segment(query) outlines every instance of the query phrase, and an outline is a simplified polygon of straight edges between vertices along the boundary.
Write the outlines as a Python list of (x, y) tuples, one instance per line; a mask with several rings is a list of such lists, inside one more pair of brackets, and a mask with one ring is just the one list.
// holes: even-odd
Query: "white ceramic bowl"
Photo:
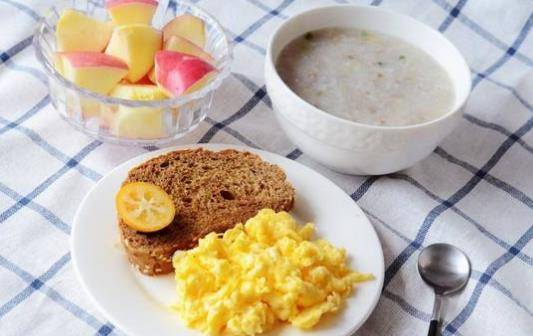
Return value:
[[(374, 7), (344, 5), (319, 8), (304, 12), (289, 19), (281, 25), (273, 35), (269, 43), (265, 65), (265, 77), (266, 85), (277, 119), (288, 136), (302, 151), (317, 161), (339, 172), (364, 175), (375, 175), (391, 173), (407, 168), (427, 157), (445, 137), (451, 133), (462, 115), (461, 110), (469, 94), (471, 87), (471, 80), (469, 68), (460, 52), (440, 33), (411, 17)], [(299, 97), (283, 82), (276, 70), (276, 59), (283, 48), (295, 38), (309, 31), (332, 26), (350, 27), (374, 31), (398, 37), (429, 53), (448, 73), (454, 86), (455, 101), (450, 111), (440, 118), (421, 124), (397, 127), (367, 125), (339, 118), (316, 108)]]

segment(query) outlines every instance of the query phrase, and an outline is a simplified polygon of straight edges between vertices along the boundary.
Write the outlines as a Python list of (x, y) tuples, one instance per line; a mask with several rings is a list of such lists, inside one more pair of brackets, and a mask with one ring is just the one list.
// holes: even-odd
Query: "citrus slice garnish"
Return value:
[(170, 196), (163, 189), (156, 185), (144, 182), (131, 182), (133, 183), (124, 184), (116, 195), (116, 206), (119, 218), (123, 220), (128, 226), (137, 231), (146, 232), (153, 232), (163, 229), (171, 223), (175, 215), (175, 206)]

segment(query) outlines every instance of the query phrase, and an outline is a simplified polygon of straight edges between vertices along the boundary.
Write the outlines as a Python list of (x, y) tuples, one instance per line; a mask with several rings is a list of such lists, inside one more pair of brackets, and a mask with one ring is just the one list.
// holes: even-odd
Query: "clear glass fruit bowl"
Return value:
[[(103, 0), (68, 0), (58, 2), (44, 15), (35, 32), (33, 43), (37, 58), (47, 73), (50, 97), (55, 108), (65, 120), (77, 129), (93, 137), (103, 141), (127, 145), (145, 146), (150, 145), (160, 145), (179, 138), (194, 129), (206, 116), (211, 106), (215, 92), (229, 74), (232, 56), (230, 44), (223, 29), (215, 19), (204, 11), (193, 5), (181, 2), (160, 0), (152, 25), (159, 29), (179, 14), (189, 13), (201, 18), (205, 21), (206, 39), (205, 49), (214, 59), (218, 72), (214, 79), (198, 91), (175, 98), (156, 101), (144, 101), (123, 99), (102, 95), (82, 88), (62, 76), (54, 67), (54, 57), (56, 49), (55, 26), (63, 9), (74, 9), (101, 20), (110, 20)], [(120, 117), (127, 113), (130, 118), (125, 121)]]

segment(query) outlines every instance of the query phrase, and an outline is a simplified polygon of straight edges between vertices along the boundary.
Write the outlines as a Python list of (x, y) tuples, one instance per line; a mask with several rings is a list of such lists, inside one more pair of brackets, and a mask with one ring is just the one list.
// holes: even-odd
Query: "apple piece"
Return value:
[(84, 51), (100, 52), (104, 50), (111, 36), (114, 26), (109, 22), (103, 22), (89, 17), (80, 12), (66, 8), (62, 13), (57, 23), (55, 35), (56, 36), (57, 50), (61, 52)]
[(214, 60), (212, 56), (206, 52), (200, 47), (183, 37), (175, 35), (176, 36), (170, 36), (168, 40), (165, 40), (164, 45), (164, 50), (176, 51), (182, 53), (190, 55), (195, 56), (209, 63), (214, 64)]
[(176, 17), (165, 25), (163, 28), (164, 41), (168, 40), (172, 36), (180, 36), (187, 39), (201, 48), (204, 48), (206, 39), (205, 24), (203, 20), (197, 17), (190, 14), (184, 14)]
[(129, 71), (126, 78), (129, 82), (135, 83), (147, 74), (154, 64), (154, 57), (157, 51), (161, 50), (162, 44), (162, 34), (157, 30), (147, 25), (141, 24), (134, 24), (116, 27), (112, 35), (109, 44), (105, 52), (110, 55), (120, 58), (127, 63), (129, 67)]
[[(182, 37), (175, 35), (177, 36), (171, 36), (168, 40), (164, 42), (163, 50), (175, 51), (194, 56), (198, 57), (211, 64), (214, 64), (215, 61), (210, 54), (209, 54), (195, 44), (188, 40)], [(147, 76), (152, 83), (157, 84), (155, 76), (155, 67), (150, 70)]]
[(212, 65), (197, 57), (188, 55), (182, 53), (171, 51), (160, 51), (156, 54), (155, 61), (155, 70), (156, 80), (159, 86), (169, 95), (176, 97), (188, 93), (195, 89), (194, 84), (201, 80), (207, 75), (217, 71)]
[[(125, 138), (148, 139), (159, 138), (165, 136), (165, 130), (163, 113), (162, 109), (146, 107), (131, 107), (120, 105), (111, 124), (111, 130), (114, 135)], [(121, 84), (115, 87), (110, 95), (119, 98), (135, 100), (160, 100), (168, 98), (164, 92), (155, 85), (143, 85)]]
[(128, 72), (128, 65), (121, 60), (115, 57), (103, 53), (91, 52), (63, 52), (57, 54), (61, 74), (67, 79), (81, 87), (101, 94), (108, 94), (113, 88)]
[(106, 0), (106, 7), (114, 23), (118, 26), (132, 24), (143, 24), (150, 25), (158, 4), (158, 2), (154, 0)]
[(158, 86), (150, 84), (119, 84), (111, 91), (110, 96), (124, 99), (135, 100), (147, 101), (154, 100), (163, 100), (169, 98)]
[(137, 139), (148, 139), (161, 138), (166, 135), (164, 124), (162, 110), (157, 109), (141, 107), (133, 109), (120, 108), (114, 116), (114, 121), (112, 122), (111, 131), (115, 136), (124, 138)]
[(184, 93), (185, 94), (189, 94), (198, 90), (199, 90), (208, 84), (215, 78), (218, 73), (218, 71), (214, 70), (208, 73), (199, 80), (189, 87)]

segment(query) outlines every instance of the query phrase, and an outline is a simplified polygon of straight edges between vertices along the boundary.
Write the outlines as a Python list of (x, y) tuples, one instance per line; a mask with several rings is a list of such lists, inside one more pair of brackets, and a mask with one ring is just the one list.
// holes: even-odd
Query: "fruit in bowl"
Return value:
[[(82, 88), (93, 91), (100, 94), (108, 94), (128, 73), (128, 65), (120, 59), (106, 54), (95, 52), (58, 52), (56, 55), (55, 66), (58, 72), (67, 79), (75, 83)], [(102, 116), (100, 106), (98, 103), (88, 99), (81, 99), (80, 104), (81, 114), (83, 118), (88, 119)], [(72, 114), (75, 113), (75, 109), (69, 105), (75, 105), (72, 101), (66, 103)], [(113, 118), (108, 114), (108, 119)], [(106, 111), (102, 109), (102, 113)], [(105, 121), (105, 118), (100, 119)]]
[[(203, 119), (211, 103), (214, 91), (229, 73), (230, 50), (224, 32), (211, 17), (192, 5), (181, 4), (163, 9), (163, 17), (154, 18), (158, 4), (156, 0), (106, 0), (105, 7), (95, 6), (96, 10), (79, 3), (59, 2), (38, 27), (34, 40), (37, 56), (49, 74), (50, 92), (54, 105), (67, 120), (83, 131), (100, 139), (121, 143), (148, 144), (159, 144), (184, 134)], [(120, 139), (142, 140), (129, 142)]]
[[(111, 119), (109, 126), (114, 134), (127, 138), (141, 137), (149, 139), (161, 137), (164, 133), (164, 114), (162, 110), (157, 108), (143, 107), (134, 108), (120, 105), (117, 111), (115, 117)], [(158, 86), (151, 84), (118, 84), (109, 95), (117, 98), (146, 101), (147, 100), (162, 100), (168, 97)]]
[[(161, 78), (177, 78), (173, 73), (184, 74), (196, 74), (192, 76), (185, 76), (189, 85), (191, 80), (199, 81), (201, 77), (197, 79), (198, 70), (198, 64), (213, 63), (213, 58), (202, 49), (205, 44), (205, 25), (202, 19), (189, 14), (180, 15), (172, 20), (160, 31), (150, 25), (158, 2), (152, 0), (107, 0), (106, 5), (113, 22), (104, 22), (94, 19), (74, 10), (67, 9), (62, 12), (56, 33), (57, 44), (61, 52), (69, 52), (76, 53), (84, 51), (95, 52), (91, 55), (85, 55), (83, 59), (91, 60), (93, 67), (86, 68), (84, 77), (103, 77), (95, 68), (93, 63), (104, 62), (111, 59), (107, 55), (111, 56), (127, 64), (127, 71), (124, 77), (130, 84), (135, 84), (145, 77), (154, 66), (156, 54), (163, 49), (174, 51), (172, 57), (165, 53), (160, 58), (166, 59), (170, 56), (173, 67), (161, 67), (159, 71)], [(59, 67), (59, 72), (79, 86), (96, 92), (106, 94), (113, 88), (104, 87), (84, 86), (85, 81), (77, 81), (78, 77), (72, 77), (66, 76)], [(186, 90), (164, 90), (171, 98), (181, 95)], [(152, 76), (156, 85), (167, 88), (169, 83), (159, 83), (156, 76)], [(209, 71), (204, 73), (216, 71), (213, 65), (209, 65)], [(91, 83), (97, 83), (99, 79), (93, 79)], [(83, 57), (76, 54), (75, 58)], [(58, 58), (64, 58), (60, 53)], [(163, 37), (166, 41), (163, 46)], [(171, 71), (172, 75), (165, 72)]]
[(113, 34), (107, 47), (105, 53), (114, 56), (123, 60), (128, 64), (129, 70), (126, 78), (129, 82), (134, 83), (144, 77), (153, 66), (156, 52), (162, 48), (162, 34), (153, 27), (143, 24), (130, 24), (128, 25), (119, 26), (114, 29)]
[(56, 68), (65, 78), (75, 83), (81, 87), (98, 93), (105, 94), (109, 93), (129, 72), (128, 65), (120, 59), (103, 53), (91, 52), (61, 52), (57, 54)]
[(156, 54), (155, 63), (155, 79), (162, 90), (170, 95), (178, 96), (196, 91), (198, 89), (211, 79), (216, 70), (212, 65), (197, 57), (178, 52), (170, 51), (160, 51)]
[(206, 52), (201, 48), (189, 40), (178, 35), (173, 35), (164, 42), (164, 50), (175, 51), (190, 55), (195, 56), (213, 65), (214, 61), (210, 54)]
[(118, 25), (137, 24), (135, 23), (150, 25), (158, 4), (158, 2), (154, 0), (106, 0), (106, 7), (111, 17), (114, 24)]
[(167, 40), (173, 36), (180, 36), (190, 41), (201, 48), (204, 48), (206, 40), (205, 25), (203, 21), (199, 18), (189, 14), (183, 14), (185, 15), (178, 16), (166, 24), (163, 28), (164, 39)]
[(111, 22), (103, 22), (89, 17), (78, 11), (67, 9), (62, 12), (62, 14), (57, 24), (55, 35), (58, 51), (89, 51), (100, 52), (104, 50), (110, 39), (114, 27)]

